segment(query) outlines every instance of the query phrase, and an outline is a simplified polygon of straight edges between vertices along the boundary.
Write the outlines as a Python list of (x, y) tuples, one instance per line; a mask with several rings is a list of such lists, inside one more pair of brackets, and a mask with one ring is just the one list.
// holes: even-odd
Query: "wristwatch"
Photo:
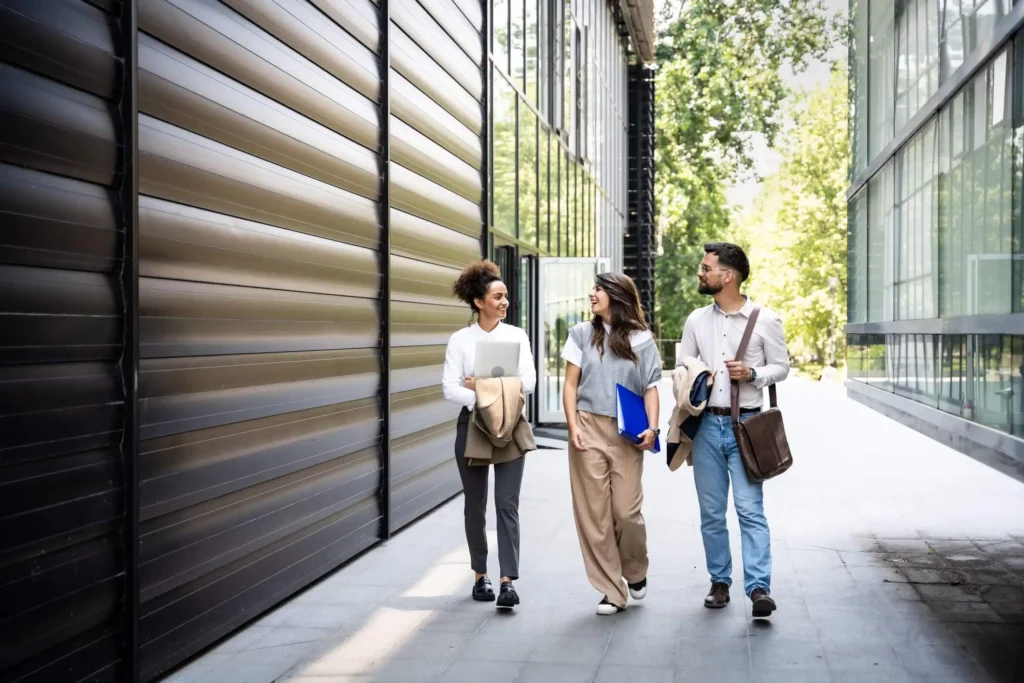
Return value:
[(756, 380), (757, 377), (756, 372), (753, 368), (750, 368), (750, 377), (749, 382), (752, 383)]

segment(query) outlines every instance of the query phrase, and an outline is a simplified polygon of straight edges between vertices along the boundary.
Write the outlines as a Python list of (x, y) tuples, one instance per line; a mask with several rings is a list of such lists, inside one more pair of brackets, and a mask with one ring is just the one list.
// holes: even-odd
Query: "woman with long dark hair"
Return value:
[[(453, 293), (472, 309), (475, 319), (472, 325), (454, 332), (448, 343), (442, 377), (443, 396), (463, 407), (457, 422), (455, 456), (464, 488), (465, 506), (465, 529), (475, 581), (471, 596), (477, 601), (495, 601), (496, 597), (487, 570), (488, 543), (485, 526), (490, 465), (467, 459), (467, 444), (471, 425), (470, 418), (477, 399), (475, 373), (477, 342), (482, 341), (519, 342), (520, 354), (518, 372), (525, 393), (532, 393), (536, 384), (536, 372), (528, 336), (522, 329), (504, 323), (509, 305), (508, 291), (496, 263), (481, 260), (466, 267), (453, 284)], [(499, 607), (511, 608), (520, 601), (511, 581), (518, 579), (519, 561), (519, 496), (526, 457), (521, 454), (509, 460), (493, 459), (495, 474), (495, 502), (501, 582), (497, 603)]]
[[(612, 615), (625, 609), (628, 594), (638, 601), (646, 597), (648, 561), (645, 523), (641, 510), (643, 499), (642, 482), (643, 452), (652, 448), (658, 435), (659, 403), (657, 386), (661, 379), (661, 359), (653, 337), (647, 326), (636, 286), (627, 275), (609, 273), (597, 275), (590, 297), (593, 320), (573, 326), (561, 355), (567, 362), (562, 400), (569, 429), (569, 462), (574, 514), (584, 562), (590, 583), (604, 595), (596, 610), (599, 615)], [(618, 434), (616, 400), (617, 383), (644, 397), (649, 428), (640, 435), (641, 443), (634, 445)]]

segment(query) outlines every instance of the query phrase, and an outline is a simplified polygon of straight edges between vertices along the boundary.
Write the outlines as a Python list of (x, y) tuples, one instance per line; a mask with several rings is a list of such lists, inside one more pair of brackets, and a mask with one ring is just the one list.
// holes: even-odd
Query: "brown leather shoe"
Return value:
[(713, 609), (720, 609), (725, 607), (730, 601), (729, 593), (730, 589), (728, 584), (717, 582), (712, 584), (711, 590), (704, 600), (705, 607)]
[(752, 615), (755, 618), (768, 618), (778, 607), (767, 591), (761, 588), (756, 588), (751, 593), (750, 598), (753, 604)]

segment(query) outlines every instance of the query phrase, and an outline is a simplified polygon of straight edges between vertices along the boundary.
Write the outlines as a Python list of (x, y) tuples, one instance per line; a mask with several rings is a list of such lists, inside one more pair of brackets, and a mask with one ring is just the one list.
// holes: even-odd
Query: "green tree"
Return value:
[(821, 0), (667, 0), (660, 10), (656, 92), (656, 199), (663, 232), (662, 253), (657, 265), (659, 322), (661, 337), (679, 337), (687, 314), (706, 301), (696, 293), (695, 273), (703, 242), (727, 236), (732, 223), (723, 188), (752, 169), (752, 133), (761, 133), (772, 146), (783, 124), (782, 105), (789, 93), (782, 76), (784, 67), (800, 73), (812, 59), (821, 59), (840, 36), (842, 26), (838, 17), (829, 17)]
[[(828, 83), (795, 99), (792, 108), (792, 127), (781, 136), (779, 147), (783, 158), (778, 172), (766, 180), (748, 215), (741, 220), (739, 232), (750, 245), (753, 276), (748, 290), (755, 299), (777, 311), (784, 319), (791, 353), (819, 362), (828, 361), (831, 324), (835, 315), (836, 358), (844, 357), (844, 337), (839, 327), (846, 318), (847, 256), (847, 208), (845, 195), (850, 147), (847, 132), (847, 70), (836, 66)], [(830, 279), (838, 285), (834, 294), (830, 290)]]

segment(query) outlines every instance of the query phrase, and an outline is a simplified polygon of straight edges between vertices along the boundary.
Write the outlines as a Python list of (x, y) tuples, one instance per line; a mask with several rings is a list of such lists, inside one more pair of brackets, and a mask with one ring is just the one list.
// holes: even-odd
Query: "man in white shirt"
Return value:
[(712, 370), (711, 394), (698, 431), (693, 441), (692, 460), (701, 516), (701, 531), (712, 588), (704, 603), (708, 608), (724, 608), (729, 601), (732, 565), (726, 518), (730, 478), (741, 531), (745, 593), (752, 599), (754, 617), (768, 617), (777, 607), (770, 594), (771, 560), (769, 528), (764, 514), (762, 483), (748, 481), (732, 431), (730, 382), (739, 381), (740, 420), (759, 412), (763, 404), (763, 388), (787, 378), (790, 368), (782, 322), (774, 312), (762, 307), (743, 359), (735, 357), (750, 315), (755, 306), (739, 289), (750, 273), (749, 261), (741, 248), (729, 243), (707, 244), (699, 275), (699, 292), (714, 297), (714, 303), (693, 312), (685, 323), (678, 362), (687, 357), (697, 357)]

